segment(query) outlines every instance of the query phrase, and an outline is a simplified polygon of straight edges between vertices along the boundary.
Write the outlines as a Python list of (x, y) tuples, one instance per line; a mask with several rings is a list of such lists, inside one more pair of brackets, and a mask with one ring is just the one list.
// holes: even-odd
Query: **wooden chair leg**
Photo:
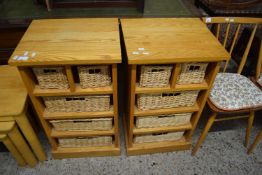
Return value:
[(252, 127), (254, 119), (254, 111), (251, 111), (249, 115), (248, 121), (248, 125), (246, 131), (245, 141), (244, 146), (247, 147), (248, 145), (249, 140), (251, 131), (252, 129)]
[(23, 137), (20, 133), (17, 127), (15, 126), (12, 131), (11, 130), (8, 134), (8, 136), (14, 144), (25, 160), (28, 164), (28, 165), (32, 167), (36, 166), (37, 162), (37, 160), (32, 152), (25, 141)]
[(48, 11), (52, 11), (51, 10), (50, 0), (45, 0), (45, 1), (47, 8)]
[(253, 144), (252, 144), (248, 150), (247, 154), (248, 152), (248, 154), (252, 153), (254, 149), (259, 142), (262, 138), (262, 128), (259, 133), (256, 137)]
[(16, 121), (23, 134), (27, 140), (29, 144), (30, 144), (33, 151), (37, 157), (40, 161), (45, 161), (47, 158), (39, 140), (34, 131), (24, 111), (21, 115), (16, 117)]
[(16, 160), (20, 166), (25, 166), (26, 164), (25, 160), (24, 159), (20, 153), (12, 142), (8, 137), (4, 138), (2, 141), (3, 143), (10, 152), (12, 155)]
[(212, 113), (212, 114), (209, 118), (207, 123), (196, 144), (192, 151), (192, 155), (194, 156), (203, 142), (209, 130), (213, 124), (217, 115), (217, 113)]

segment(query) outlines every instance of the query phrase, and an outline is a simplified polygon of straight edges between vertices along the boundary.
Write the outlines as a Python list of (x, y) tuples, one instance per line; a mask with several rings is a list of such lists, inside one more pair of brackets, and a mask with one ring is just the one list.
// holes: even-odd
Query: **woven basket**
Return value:
[(111, 83), (111, 79), (110, 75), (109, 66), (78, 66), (78, 70), (80, 82), (80, 84), (82, 88), (99, 87), (109, 86)]
[(186, 84), (201, 83), (203, 82), (205, 75), (205, 73), (208, 63), (184, 63), (183, 65), (182, 63), (181, 71), (180, 75), (179, 75), (177, 80), (177, 84)]
[(180, 132), (175, 132), (163, 133), (153, 134), (143, 135), (135, 136), (134, 139), (134, 143), (139, 143), (152, 142), (169, 141), (173, 141), (181, 139), (184, 133), (184, 131)]
[(142, 87), (165, 87), (169, 85), (169, 79), (170, 81), (171, 72), (173, 67), (172, 65), (168, 65), (162, 66), (164, 65), (158, 66), (151, 66), (147, 65), (145, 66), (141, 66), (141, 70), (140, 79), (139, 85)]
[(79, 147), (96, 146), (103, 146), (112, 145), (112, 136), (100, 136), (96, 137), (86, 137), (68, 138), (59, 138), (58, 140), (60, 148), (61, 147)]
[(33, 68), (33, 71), (38, 81), (40, 89), (68, 89), (69, 87), (69, 86), (65, 70), (63, 67), (53, 67), (49, 68)]
[(57, 97), (43, 97), (44, 101), (45, 104), (48, 112), (77, 112), (96, 111), (106, 111), (110, 110), (110, 95), (99, 95), (95, 96), (77, 96)]
[(65, 120), (51, 120), (50, 122), (57, 131), (78, 131), (97, 130), (108, 130), (112, 129), (112, 118), (100, 118), (98, 119), (83, 119)]
[(199, 91), (185, 91), (181, 92), (171, 93), (165, 94), (167, 93), (159, 94), (139, 94), (137, 97), (137, 105), (139, 110), (159, 109), (160, 108), (168, 108), (179, 107), (192, 106), (195, 104)]
[(139, 128), (150, 128), (168, 126), (175, 126), (187, 124), (191, 121), (190, 120), (192, 113), (182, 113), (180, 114), (176, 114), (166, 115), (156, 116), (138, 117), (136, 120), (136, 127)]

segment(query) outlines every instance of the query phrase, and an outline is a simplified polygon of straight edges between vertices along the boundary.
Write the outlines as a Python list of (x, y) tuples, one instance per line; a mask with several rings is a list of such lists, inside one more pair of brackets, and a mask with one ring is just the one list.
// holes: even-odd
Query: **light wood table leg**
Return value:
[(244, 146), (247, 147), (248, 145), (249, 140), (251, 131), (252, 129), (252, 127), (254, 119), (254, 111), (251, 111), (249, 115), (248, 121), (248, 125), (246, 131), (245, 141)]
[(28, 165), (32, 167), (36, 166), (37, 162), (37, 160), (27, 144), (23, 138), (23, 137), (20, 133), (17, 127), (15, 126), (12, 131), (11, 130), (8, 134), (8, 136), (14, 144), (25, 160), (28, 164)]
[(217, 113), (213, 113), (209, 118), (207, 123), (196, 144), (192, 151), (192, 155), (194, 156), (203, 142), (209, 130), (213, 124), (217, 115)]
[(252, 144), (248, 150), (247, 154), (248, 152), (248, 154), (252, 153), (252, 152), (256, 146), (262, 138), (262, 131), (261, 129), (258, 135), (257, 135), (255, 139), (253, 144)]
[(38, 138), (33, 129), (24, 111), (20, 116), (15, 117), (16, 121), (16, 122), (21, 130), (23, 134), (27, 140), (29, 144), (30, 144), (33, 151), (37, 157), (40, 161), (45, 161), (47, 158), (45, 153)]
[(26, 164), (25, 160), (24, 159), (20, 153), (12, 142), (8, 137), (5, 137), (5, 138), (1, 140), (6, 147), (10, 152), (12, 155), (16, 160), (20, 166), (25, 166)]
[(47, 8), (48, 11), (51, 11), (50, 1), (49, 0), (45, 0), (45, 1)]

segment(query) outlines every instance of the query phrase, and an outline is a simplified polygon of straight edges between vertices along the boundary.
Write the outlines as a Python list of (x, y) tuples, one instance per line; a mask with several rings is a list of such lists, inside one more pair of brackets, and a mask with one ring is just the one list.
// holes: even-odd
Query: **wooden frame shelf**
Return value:
[(113, 145), (111, 146), (104, 146), (90, 147), (72, 148), (64, 148), (58, 147), (57, 149), (53, 150), (52, 149), (52, 154), (55, 159), (70, 158), (84, 157), (88, 156), (88, 157), (107, 156), (118, 156), (120, 151), (120, 148)]
[(101, 136), (114, 135), (114, 128), (110, 129), (112, 130), (103, 130), (97, 131), (99, 130), (93, 131), (64, 131), (57, 131), (53, 129), (51, 133), (51, 137), (57, 138), (66, 137), (75, 137), (79, 136), (77, 137), (93, 136)]
[(150, 128), (136, 128), (136, 126), (133, 130), (134, 135), (142, 134), (159, 133), (164, 132), (181, 131), (188, 130), (192, 129), (192, 127), (191, 123), (188, 124), (176, 126), (166, 126), (162, 127)]
[(195, 112), (199, 110), (199, 106), (197, 103), (193, 106), (189, 107), (183, 107), (171, 108), (159, 109), (149, 110), (141, 111), (143, 110), (138, 110), (137, 107), (134, 107), (134, 116), (147, 116), (154, 115), (167, 114), (182, 113), (191, 112)]
[[(24, 36), (21, 40), (8, 63), (17, 66), (19, 71), (46, 135), (51, 145), (54, 158), (61, 158), (95, 156), (108, 156), (120, 154), (120, 144), (118, 114), (118, 75), (117, 64), (121, 62), (121, 53), (119, 33), (119, 22), (117, 18), (83, 18), (79, 19), (55, 19), (33, 20)], [(43, 97), (72, 96), (105, 95), (103, 94), (110, 94), (110, 102), (111, 106), (109, 111), (77, 112), (48, 112), (44, 103)], [(55, 131), (49, 120), (80, 119), (90, 119), (93, 118), (112, 118), (112, 129), (105, 131)], [(78, 75), (77, 66), (90, 66), (92, 65), (97, 66), (102, 64), (110, 67), (111, 85), (106, 87), (99, 87), (82, 89), (80, 85), (80, 79)], [(63, 80), (67, 79), (69, 89), (40, 89), (37, 78), (31, 68), (56, 67), (63, 68), (62, 74)], [(58, 138), (65, 138), (80, 137), (82, 136), (112, 136), (114, 139), (112, 146), (103, 147), (67, 148), (60, 148)], [(56, 77), (57, 73), (42, 76), (49, 76), (48, 81), (56, 81), (52, 79), (60, 79)], [(16, 59), (24, 54), (24, 60)]]
[[(194, 18), (171, 18), (165, 19), (161, 18), (145, 19), (121, 19), (122, 35), (125, 47), (124, 49), (127, 62), (126, 67), (128, 74), (127, 83), (128, 87), (127, 94), (128, 103), (126, 114), (124, 118), (127, 154), (132, 155), (152, 153), (190, 149), (192, 136), (194, 132), (209, 94), (219, 68), (222, 61), (226, 61), (230, 56), (200, 19)], [(200, 91), (197, 98), (195, 105), (188, 107), (180, 107), (163, 109), (155, 109), (142, 111), (137, 109), (136, 102), (136, 94), (169, 93), (181, 91)], [(137, 80), (140, 72), (140, 65), (151, 65), (155, 64), (172, 65), (173, 67), (170, 78), (168, 87), (140, 87)], [(135, 123), (136, 117), (146, 117), (163, 115), (167, 114), (188, 113), (193, 113), (189, 124), (178, 126), (136, 129)], [(182, 64), (194, 62), (208, 63), (205, 74), (203, 83), (193, 84), (176, 84), (179, 76), (182, 70)], [(135, 135), (140, 135), (153, 133), (172, 132), (185, 131), (183, 138), (179, 140), (170, 142), (157, 142), (137, 144), (133, 139)], [(192, 32), (192, 28), (194, 28), (196, 32)]]
[(170, 86), (166, 87), (158, 87), (154, 88), (144, 87), (139, 87), (138, 82), (136, 85), (136, 91), (135, 89), (136, 94), (147, 93), (158, 93), (167, 92), (165, 93), (178, 91), (193, 90), (204, 90), (208, 89), (208, 84), (204, 79), (204, 82), (200, 84), (190, 84), (182, 85), (176, 84), (174, 89), (173, 90)]
[(82, 89), (80, 85), (79, 84), (75, 84), (75, 88), (74, 91), (70, 91), (70, 89), (42, 89), (37, 85), (36, 85), (34, 90), (33, 93), (35, 96), (56, 96), (77, 95), (81, 95), (98, 94), (111, 94), (113, 93), (113, 89), (112, 85), (110, 86), (105, 87), (91, 88)]
[(134, 142), (133, 147), (129, 147), (129, 149), (127, 149), (127, 154), (133, 156), (131, 155), (145, 154), (149, 154), (161, 152), (166, 152), (182, 150), (186, 150), (190, 149), (191, 145), (191, 143), (190, 141), (186, 141), (186, 140), (184, 137), (179, 140), (173, 141), (154, 142), (144, 143), (135, 143)]
[(110, 111), (106, 111), (90, 112), (47, 112), (46, 109), (43, 115), (44, 118), (49, 120), (56, 119), (65, 119), (80, 118), (78, 119), (85, 118), (106, 118), (106, 117), (110, 118), (114, 116), (114, 114), (113, 107), (111, 107)]

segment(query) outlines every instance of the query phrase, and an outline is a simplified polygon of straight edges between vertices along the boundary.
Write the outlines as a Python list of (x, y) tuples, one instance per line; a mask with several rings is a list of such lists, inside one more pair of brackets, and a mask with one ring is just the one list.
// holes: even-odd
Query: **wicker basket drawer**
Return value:
[(138, 117), (136, 120), (136, 127), (139, 128), (150, 128), (168, 126), (175, 126), (187, 124), (190, 122), (191, 117), (192, 113), (182, 113), (180, 114), (176, 114), (166, 115), (156, 116)]
[(98, 119), (82, 119), (64, 120), (51, 120), (50, 122), (57, 131), (79, 131), (96, 130), (108, 130), (112, 129), (113, 125), (112, 124), (112, 118), (100, 118)]
[(97, 137), (86, 137), (68, 138), (59, 138), (58, 140), (60, 148), (61, 147), (80, 147), (99, 146), (103, 146), (112, 145), (113, 141), (112, 136), (99, 136)]
[(57, 97), (43, 97), (44, 101), (45, 104), (48, 112), (78, 112), (97, 111), (108, 111), (110, 108), (110, 95), (99, 95), (95, 96), (77, 96)]
[(142, 87), (165, 87), (169, 85), (169, 81), (170, 79), (171, 73), (173, 66), (171, 65), (160, 65), (154, 66), (144, 65), (146, 66), (141, 66), (141, 70), (140, 77), (139, 85)]
[(202, 83), (204, 79), (205, 75), (205, 73), (208, 63), (184, 63), (181, 68), (181, 72), (178, 77), (177, 82), (177, 84), (187, 84)]
[(137, 105), (139, 110), (159, 109), (160, 108), (168, 108), (179, 107), (192, 106), (195, 104), (199, 91), (185, 91), (181, 92), (171, 93), (165, 94), (167, 93), (157, 94), (139, 94), (137, 97)]
[(109, 66), (102, 65), (100, 66), (78, 66), (78, 71), (80, 82), (81, 87), (83, 88), (98, 87), (102, 87), (111, 85), (110, 69)]
[(69, 87), (69, 86), (65, 70), (63, 67), (52, 67), (48, 68), (48, 67), (46, 68), (33, 68), (33, 71), (38, 81), (39, 87), (42, 89), (68, 89)]
[(180, 132), (175, 132), (163, 133), (153, 134), (143, 135), (135, 136), (134, 139), (134, 143), (141, 143), (152, 142), (169, 141), (173, 141), (181, 139), (184, 133), (184, 131)]

